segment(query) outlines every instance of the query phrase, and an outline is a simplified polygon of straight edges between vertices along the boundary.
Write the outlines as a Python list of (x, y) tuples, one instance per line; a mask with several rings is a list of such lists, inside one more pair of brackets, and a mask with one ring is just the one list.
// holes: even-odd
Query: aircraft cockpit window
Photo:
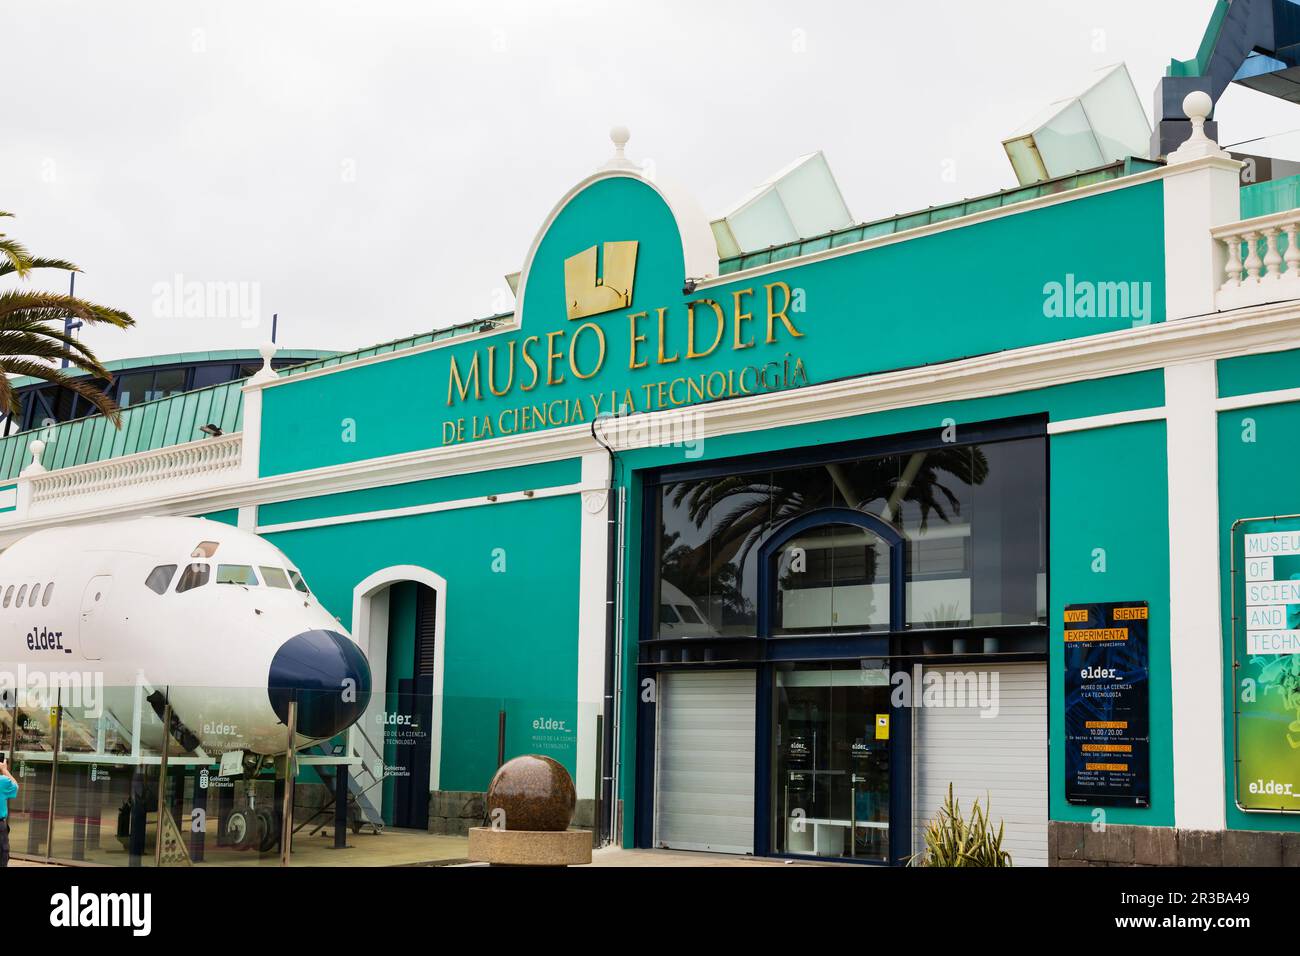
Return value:
[(235, 584), (249, 586), (255, 586), (259, 583), (252, 567), (245, 565), (232, 565), (222, 564), (218, 566), (216, 584)]
[(270, 587), (275, 588), (288, 589), (291, 587), (287, 573), (283, 569), (276, 567), (260, 566), (261, 575), (265, 583)]
[(295, 589), (303, 593), (311, 593), (301, 575), (297, 571), (290, 569), (288, 574)]
[(8, 608), (11, 603), (15, 588), (12, 584), (6, 589), (2, 607)]
[(219, 542), (207, 541), (202, 541), (196, 547), (191, 554), (191, 558), (210, 558), (214, 556), (219, 546)]
[(187, 566), (180, 576), (176, 589), (178, 594), (204, 585), (209, 582), (210, 572), (210, 565), (203, 563), (194, 563)]
[(39, 583), (33, 586), (30, 595), (28, 606), (31, 607), (35, 607), (37, 603), (38, 597), (41, 590), (41, 586)]
[(18, 608), (22, 607), (25, 601), (28, 589), (28, 585), (24, 584), (19, 589), (14, 606)]
[(47, 607), (52, 599), (52, 594), (54, 587), (54, 583), (50, 582), (46, 586), (43, 593), (41, 601), (42, 607)]
[(160, 595), (165, 594), (177, 568), (175, 564), (156, 566), (148, 576), (145, 583), (151, 590)]

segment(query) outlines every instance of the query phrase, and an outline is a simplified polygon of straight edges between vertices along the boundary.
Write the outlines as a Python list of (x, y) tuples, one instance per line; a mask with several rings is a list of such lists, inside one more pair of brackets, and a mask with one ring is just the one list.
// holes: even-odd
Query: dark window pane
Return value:
[(187, 566), (183, 571), (177, 584), (176, 591), (180, 593), (205, 585), (208, 581), (210, 576), (210, 565), (203, 563), (194, 563)]
[(987, 479), (974, 488), (971, 527), (974, 572), (972, 599), (973, 625), (980, 626), (1032, 624), (1046, 621), (1046, 593), (1045, 518), (1046, 464), (1043, 439), (1028, 439), (979, 446), (987, 465)]
[(145, 583), (151, 590), (160, 595), (165, 593), (177, 568), (175, 564), (156, 566), (148, 576)]
[(717, 631), (707, 624), (710, 596), (710, 533), (712, 529), (711, 501), (712, 489), (708, 482), (679, 482), (666, 485), (661, 489), (660, 591), (658, 604), (696, 608), (698, 623), (683, 622), (678, 612), (676, 621), (661, 619), (657, 624), (657, 635), (662, 638), (701, 637), (716, 636)]
[(124, 408), (145, 401), (147, 392), (151, 389), (153, 380), (153, 371), (147, 372), (135, 372), (122, 375), (117, 379), (118, 395), (117, 400), (119, 405)]
[(147, 394), (150, 400), (163, 398), (186, 390), (187, 369), (182, 368), (157, 371), (152, 388)]
[(228, 364), (196, 366), (193, 370), (193, 379), (192, 388), (197, 389), (232, 381), (237, 377), (238, 367)]
[(980, 449), (969, 446), (956, 446), (899, 456), (899, 474), (889, 511), (906, 540), (908, 579), (906, 599), (908, 624), (924, 628), (969, 626), (971, 622), (970, 518), (973, 484), (983, 483), (988, 471)]
[(890, 581), (888, 544), (866, 529), (851, 526), (833, 525), (813, 529), (786, 542), (776, 553), (776, 586), (773, 634), (786, 634), (887, 630), (890, 625)]

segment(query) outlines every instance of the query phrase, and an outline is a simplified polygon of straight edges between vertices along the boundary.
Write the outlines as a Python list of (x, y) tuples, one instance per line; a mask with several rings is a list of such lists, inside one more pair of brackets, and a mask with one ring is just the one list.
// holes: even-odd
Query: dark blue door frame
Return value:
[[(897, 530), (877, 516), (846, 508), (823, 508), (794, 518), (775, 529), (759, 548), (758, 634), (765, 646), (771, 647), (777, 563), (780, 548), (801, 534), (823, 527), (854, 527), (868, 531), (884, 541), (889, 549), (890, 631), (902, 631), (905, 620), (905, 540)], [(890, 770), (889, 861), (901, 862), (911, 853), (911, 718), (909, 706), (895, 707), (891, 691), (890, 711), (889, 766)], [(772, 855), (773, 743), (774, 664), (769, 663), (759, 667), (757, 673), (754, 848), (756, 855)], [(793, 639), (815, 654), (820, 650), (827, 662), (846, 658), (845, 651), (856, 644), (859, 650), (868, 650), (860, 635), (845, 635), (837, 639), (799, 638)], [(882, 659), (892, 676), (887, 635), (876, 635), (881, 638)]]
[[(905, 617), (905, 541), (897, 531), (877, 517), (842, 508), (825, 508), (795, 518), (776, 528), (760, 548), (759, 620), (758, 631), (763, 654), (755, 663), (717, 663), (713, 669), (754, 669), (756, 673), (755, 729), (755, 785), (754, 854), (772, 856), (772, 754), (774, 670), (779, 662), (828, 662), (870, 658), (881, 659), (893, 673), (888, 632), (798, 637), (772, 637), (772, 613), (776, 550), (796, 536), (818, 527), (849, 526), (866, 529), (884, 540), (890, 550), (890, 631), (901, 631)], [(911, 707), (895, 705), (890, 693), (890, 861), (903, 862), (911, 851)], [(643, 684), (638, 690), (637, 735), (637, 811), (634, 826), (635, 846), (654, 847), (655, 768), (657, 739), (657, 692), (645, 693)], [(704, 670), (700, 664), (687, 667), (653, 668), (656, 679), (649, 685), (657, 691), (657, 676), (668, 670)]]

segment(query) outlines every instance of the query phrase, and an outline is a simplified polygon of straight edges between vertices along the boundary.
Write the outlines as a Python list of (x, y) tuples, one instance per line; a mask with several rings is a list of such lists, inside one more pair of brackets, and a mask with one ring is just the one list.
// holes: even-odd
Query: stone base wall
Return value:
[(1202, 831), (1160, 827), (1109, 825), (1103, 830), (1094, 829), (1093, 824), (1050, 821), (1048, 832), (1049, 865), (1078, 867), (1131, 866), (1300, 866), (1300, 833), (1232, 830)]
[(470, 829), (483, 825), (485, 813), (485, 793), (468, 791), (431, 791), (429, 806), (429, 832), (433, 834), (459, 836), (467, 836)]

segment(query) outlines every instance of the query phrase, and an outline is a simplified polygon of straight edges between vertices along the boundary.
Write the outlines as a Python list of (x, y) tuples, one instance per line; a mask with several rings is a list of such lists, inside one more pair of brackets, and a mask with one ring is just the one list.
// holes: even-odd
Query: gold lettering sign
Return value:
[[(603, 243), (603, 247), (593, 246), (565, 260), (564, 273), (567, 315), (573, 320), (630, 307), (632, 298), (638, 243), (634, 241), (612, 241)], [(598, 248), (603, 250), (603, 270), (598, 262)]]

